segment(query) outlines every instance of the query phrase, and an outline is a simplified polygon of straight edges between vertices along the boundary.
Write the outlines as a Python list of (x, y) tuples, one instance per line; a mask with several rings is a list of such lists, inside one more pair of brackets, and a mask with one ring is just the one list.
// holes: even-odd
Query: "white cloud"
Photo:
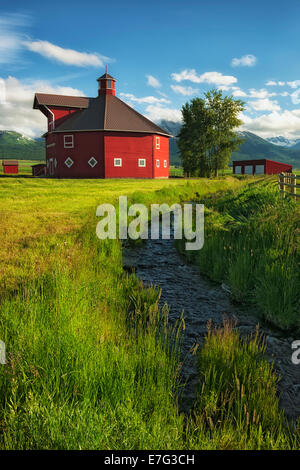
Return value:
[(123, 98), (127, 101), (132, 102), (138, 103), (143, 104), (141, 103), (149, 104), (153, 104), (166, 103), (166, 104), (170, 103), (170, 101), (164, 98), (159, 98), (152, 96), (148, 96), (140, 98), (139, 98), (134, 95), (130, 93), (122, 93), (121, 91), (120, 96)]
[(156, 88), (160, 88), (161, 86), (161, 84), (158, 79), (151, 75), (146, 75), (147, 79), (147, 84), (152, 87)]
[(238, 87), (232, 87), (232, 96), (235, 97), (247, 97), (247, 94), (242, 90)]
[(199, 90), (189, 86), (187, 87), (182, 86), (178, 85), (171, 85), (172, 90), (176, 93), (182, 94), (182, 95), (186, 96), (190, 96), (195, 94), (199, 92)]
[(72, 65), (82, 67), (87, 66), (102, 67), (107, 62), (112, 61), (108, 57), (102, 56), (96, 53), (91, 53), (81, 52), (71, 49), (65, 49), (61, 47), (51, 43), (47, 41), (38, 40), (36, 41), (23, 41), (23, 45), (30, 51), (35, 52), (47, 58), (56, 60), (63, 63), (68, 65)]
[(248, 105), (249, 105), (256, 111), (280, 111), (281, 109), (277, 101), (273, 101), (268, 98), (264, 98), (266, 99), (260, 99), (253, 101), (248, 101)]
[(11, 14), (13, 15), (0, 16), (0, 64), (7, 64), (14, 63), (17, 59), (18, 53), (22, 48), (22, 35), (20, 32), (20, 28), (28, 24), (29, 20), (28, 16), (17, 14)]
[(146, 112), (145, 116), (149, 119), (155, 122), (158, 122), (162, 120), (167, 120), (175, 122), (181, 122), (182, 120), (182, 115), (181, 110), (164, 107), (157, 105), (150, 105), (146, 107)]
[(247, 130), (261, 136), (263, 138), (281, 135), (287, 138), (299, 138), (300, 134), (300, 110), (285, 110), (281, 112), (275, 111), (269, 114), (264, 114), (258, 117), (252, 118), (246, 115), (240, 115), (244, 123), (240, 130)]
[(300, 80), (297, 80), (288, 82), (286, 83), (292, 88), (298, 88), (300, 85)]
[(223, 85), (230, 85), (237, 82), (237, 78), (233, 76), (226, 76), (219, 72), (206, 72), (198, 76), (195, 69), (186, 69), (178, 73), (172, 73), (171, 75), (173, 80), (177, 82), (182, 82), (180, 81), (186, 80), (190, 81), (194, 83), (206, 83), (218, 85), (222, 86)]
[(266, 82), (266, 86), (284, 86), (285, 84), (285, 82), (283, 81), (278, 81), (270, 80)]
[(276, 93), (270, 93), (265, 89), (263, 88), (259, 90), (254, 89), (250, 89), (249, 92), (249, 97), (251, 98), (255, 98), (262, 99), (272, 97), (272, 96), (276, 96)]
[(231, 64), (233, 67), (244, 66), (251, 67), (255, 65), (257, 61), (257, 59), (254, 55), (250, 54), (246, 55), (245, 55), (240, 58), (233, 58)]
[(290, 94), (291, 98), (293, 104), (298, 105), (300, 102), (300, 88), (297, 89), (297, 90)]
[(35, 137), (39, 136), (47, 130), (46, 118), (40, 111), (32, 109), (34, 94), (37, 92), (61, 94), (79, 96), (84, 96), (84, 93), (80, 90), (68, 87), (53, 86), (47, 82), (39, 81), (32, 81), (26, 84), (22, 83), (15, 77), (10, 76), (6, 79), (0, 78), (0, 89), (2, 92), (0, 95), (0, 130), (13, 130), (31, 137)]

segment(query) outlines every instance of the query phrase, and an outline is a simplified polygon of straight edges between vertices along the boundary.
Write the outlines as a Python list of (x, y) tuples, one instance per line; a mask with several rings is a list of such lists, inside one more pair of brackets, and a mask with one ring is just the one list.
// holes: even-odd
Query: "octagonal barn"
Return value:
[(98, 80), (98, 96), (93, 98), (36, 93), (33, 108), (41, 111), (48, 118), (48, 131), (44, 134), (46, 149), (46, 172), (47, 176), (67, 178), (168, 178), (169, 170), (169, 139), (172, 135), (139, 113), (115, 96), (115, 79), (106, 72)]

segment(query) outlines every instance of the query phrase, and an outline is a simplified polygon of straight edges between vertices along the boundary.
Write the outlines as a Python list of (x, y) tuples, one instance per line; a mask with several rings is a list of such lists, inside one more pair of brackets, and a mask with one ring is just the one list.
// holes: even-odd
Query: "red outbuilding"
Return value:
[(3, 160), (2, 163), (4, 174), (18, 174), (18, 161), (12, 160)]
[(292, 172), (292, 165), (287, 164), (266, 159), (256, 159), (252, 160), (233, 161), (233, 174), (248, 174), (252, 175), (259, 174), (266, 174), (270, 175), (274, 174), (278, 174), (282, 172)]
[(169, 172), (169, 139), (172, 135), (136, 111), (124, 102), (115, 96), (115, 79), (106, 72), (98, 80), (98, 96), (93, 98), (35, 93), (33, 108), (40, 110), (48, 119), (48, 132), (44, 134), (46, 147), (46, 176), (72, 178), (168, 178)]

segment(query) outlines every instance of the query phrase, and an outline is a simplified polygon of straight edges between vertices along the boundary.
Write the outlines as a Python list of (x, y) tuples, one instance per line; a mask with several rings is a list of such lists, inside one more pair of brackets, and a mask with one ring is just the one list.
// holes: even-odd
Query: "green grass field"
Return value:
[[(299, 447), (298, 431), (291, 433), (279, 408), (276, 392), (276, 378), (264, 358), (262, 347), (256, 342), (244, 347), (235, 332), (226, 326), (208, 335), (204, 348), (199, 355), (199, 376), (204, 384), (212, 384), (199, 392), (194, 415), (187, 419), (178, 412), (179, 338), (183, 325), (180, 321), (174, 330), (168, 325), (168, 310), (158, 308), (159, 291), (154, 288), (146, 288), (133, 276), (129, 276), (122, 270), (122, 249), (119, 240), (99, 241), (96, 236), (96, 206), (101, 203), (116, 203), (119, 195), (127, 195), (130, 201), (148, 204), (159, 202), (173, 203), (198, 198), (209, 198), (209, 194), (226, 194), (228, 190), (242, 191), (254, 179), (225, 177), (211, 180), (67, 180), (24, 178), (0, 178), (0, 238), (2, 253), (0, 260), (1, 291), (0, 312), (0, 339), (6, 342), (8, 364), (0, 366), (0, 449), (294, 449)], [(228, 381), (223, 379), (221, 368), (229, 368), (247, 390), (246, 395), (233, 397), (228, 403), (221, 400), (228, 392)], [(234, 351), (225, 356), (220, 366), (220, 355), (215, 347), (215, 334), (220, 348)], [(263, 388), (267, 392), (260, 397), (256, 410), (255, 401)], [(208, 359), (215, 372), (205, 366)], [(253, 383), (247, 372), (252, 369)]]
[[(200, 198), (205, 206), (205, 243), (203, 249), (197, 252), (186, 252), (187, 257), (199, 266), (201, 271), (217, 282), (225, 282), (229, 287), (236, 302), (245, 302), (258, 308), (258, 312), (263, 319), (282, 329), (300, 330), (300, 320), (299, 316), (300, 306), (298, 293), (300, 284), (299, 267), (300, 254), (299, 239), (300, 212), (299, 203), (289, 197), (283, 198), (277, 187), (276, 177), (269, 177), (256, 180), (246, 187), (238, 188)], [(178, 240), (178, 247), (182, 251), (184, 241)]]

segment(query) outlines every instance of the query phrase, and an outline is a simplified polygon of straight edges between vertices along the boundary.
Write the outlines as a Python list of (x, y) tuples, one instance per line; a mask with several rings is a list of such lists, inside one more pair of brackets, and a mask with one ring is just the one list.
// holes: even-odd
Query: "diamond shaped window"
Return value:
[(91, 157), (88, 162), (88, 164), (92, 167), (90, 168), (94, 168), (97, 164), (99, 162), (93, 157)]
[(65, 160), (64, 164), (65, 162), (65, 165), (69, 168), (73, 165), (74, 161), (69, 157)]

